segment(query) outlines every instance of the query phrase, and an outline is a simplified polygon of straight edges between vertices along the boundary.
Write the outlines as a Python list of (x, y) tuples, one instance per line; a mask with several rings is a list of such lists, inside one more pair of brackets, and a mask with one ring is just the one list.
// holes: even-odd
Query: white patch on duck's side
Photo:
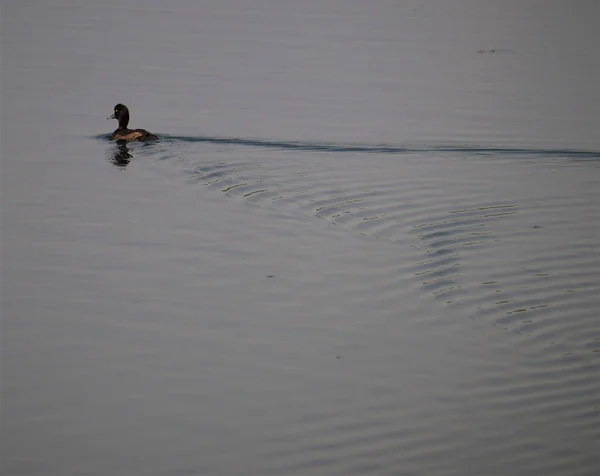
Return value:
[(126, 133), (118, 133), (114, 134), (111, 138), (111, 140), (118, 141), (129, 141), (127, 142), (135, 141), (139, 139), (143, 136), (143, 133), (138, 131), (130, 131)]
[(137, 140), (144, 135), (143, 134), (143, 133), (137, 131), (133, 131), (126, 136), (127, 140), (129, 140), (133, 141)]

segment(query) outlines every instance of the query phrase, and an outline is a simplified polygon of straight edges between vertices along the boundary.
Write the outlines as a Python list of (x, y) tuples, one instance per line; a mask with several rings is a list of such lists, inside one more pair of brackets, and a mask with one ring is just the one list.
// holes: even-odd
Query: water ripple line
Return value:
[[(331, 143), (312, 141), (290, 141), (271, 139), (245, 138), (241, 137), (203, 136), (187, 136), (181, 135), (159, 134), (161, 141), (170, 142), (203, 143), (270, 149), (331, 152), (384, 154), (400, 154), (430, 152), (437, 152), (460, 153), (478, 155), (492, 155), (499, 154), (533, 156), (541, 155), (545, 156), (578, 158), (585, 159), (600, 159), (600, 151), (580, 149), (552, 149), (512, 147), (451, 144), (427, 144), (415, 145)], [(95, 135), (96, 139), (108, 139), (109, 134)]]

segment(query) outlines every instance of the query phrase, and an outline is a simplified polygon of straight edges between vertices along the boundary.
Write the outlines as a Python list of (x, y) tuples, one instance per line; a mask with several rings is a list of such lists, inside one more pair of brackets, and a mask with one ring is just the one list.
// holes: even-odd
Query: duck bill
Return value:
[(114, 116), (114, 112), (111, 116), (107, 117), (107, 119), (116, 119), (115, 114)]

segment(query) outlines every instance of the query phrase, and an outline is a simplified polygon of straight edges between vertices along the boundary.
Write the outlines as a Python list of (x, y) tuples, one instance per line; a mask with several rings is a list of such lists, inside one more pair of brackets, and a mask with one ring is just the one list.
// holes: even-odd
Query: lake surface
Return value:
[[(10, 1), (1, 3), (1, 148), (2, 474), (11, 475), (596, 475), (600, 469), (600, 109), (598, 103), (600, 3), (524, 1), (288, 2), (227, 0), (166, 2)], [(118, 146), (107, 139), (117, 122), (105, 120), (119, 101), (130, 106), (132, 127), (144, 127), (162, 138), (157, 144)]]

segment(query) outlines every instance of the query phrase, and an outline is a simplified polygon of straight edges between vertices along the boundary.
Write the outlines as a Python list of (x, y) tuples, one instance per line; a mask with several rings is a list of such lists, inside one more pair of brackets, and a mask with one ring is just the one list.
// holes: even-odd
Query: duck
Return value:
[(110, 141), (116, 141), (121, 143), (138, 141), (141, 142), (153, 141), (158, 140), (157, 136), (144, 129), (129, 129), (127, 128), (129, 121), (129, 109), (123, 104), (119, 103), (114, 108), (114, 114), (106, 119), (117, 119), (119, 123), (119, 127), (114, 131), (110, 137)]

